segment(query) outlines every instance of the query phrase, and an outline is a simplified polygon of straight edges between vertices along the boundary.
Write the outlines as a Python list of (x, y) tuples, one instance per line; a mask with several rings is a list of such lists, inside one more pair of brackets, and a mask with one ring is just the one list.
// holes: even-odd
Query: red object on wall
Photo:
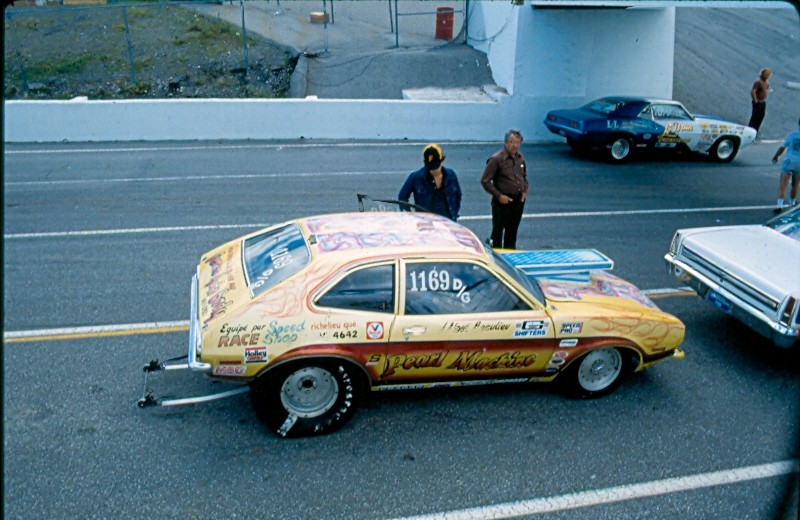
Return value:
[(453, 31), (454, 9), (451, 7), (438, 7), (436, 13), (436, 24), (435, 39), (451, 40), (453, 36)]

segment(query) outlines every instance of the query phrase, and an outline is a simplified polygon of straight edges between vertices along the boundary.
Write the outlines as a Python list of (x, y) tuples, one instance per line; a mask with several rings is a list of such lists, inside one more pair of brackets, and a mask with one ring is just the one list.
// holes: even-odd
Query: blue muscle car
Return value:
[(755, 141), (756, 130), (747, 126), (727, 121), (708, 115), (693, 115), (678, 101), (618, 96), (598, 99), (576, 109), (562, 109), (549, 112), (544, 123), (552, 133), (565, 137), (571, 148), (576, 151), (603, 150), (612, 162), (623, 162), (631, 158), (634, 151), (647, 150), (689, 151), (703, 153), (718, 162), (731, 162), (739, 150)]

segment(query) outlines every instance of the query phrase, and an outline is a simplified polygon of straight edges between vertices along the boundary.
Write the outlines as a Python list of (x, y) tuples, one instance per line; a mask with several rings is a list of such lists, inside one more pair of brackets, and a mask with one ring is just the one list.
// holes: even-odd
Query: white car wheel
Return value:
[(733, 160), (737, 153), (739, 145), (735, 139), (730, 137), (721, 137), (713, 146), (710, 151), (711, 158), (718, 162), (729, 162)]

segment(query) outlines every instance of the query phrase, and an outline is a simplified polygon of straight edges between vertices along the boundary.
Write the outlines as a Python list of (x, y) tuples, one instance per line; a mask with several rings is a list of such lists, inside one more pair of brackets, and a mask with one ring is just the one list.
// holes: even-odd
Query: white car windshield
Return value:
[(795, 209), (778, 216), (772, 219), (766, 223), (767, 226), (793, 239), (800, 241), (800, 208), (795, 208)]

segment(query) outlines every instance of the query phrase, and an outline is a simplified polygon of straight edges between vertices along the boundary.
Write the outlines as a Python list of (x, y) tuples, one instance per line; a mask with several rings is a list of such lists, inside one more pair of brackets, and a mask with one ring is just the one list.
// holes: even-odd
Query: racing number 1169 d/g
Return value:
[(429, 271), (409, 271), (409, 292), (422, 292), (429, 291), (456, 292), (459, 298), (466, 303), (470, 302), (470, 297), (469, 293), (465, 291), (465, 286), (462, 280), (455, 277), (451, 277), (449, 271), (433, 269)]

